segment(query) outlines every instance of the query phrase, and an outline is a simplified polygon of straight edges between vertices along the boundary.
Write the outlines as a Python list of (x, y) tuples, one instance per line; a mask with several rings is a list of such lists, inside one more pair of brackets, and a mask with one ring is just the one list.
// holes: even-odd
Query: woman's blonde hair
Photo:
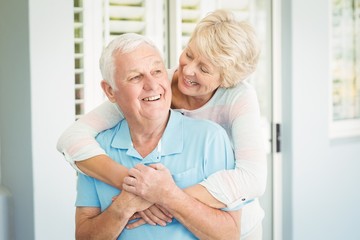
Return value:
[(224, 10), (218, 10), (209, 14), (198, 23), (190, 38), (189, 43), (193, 42), (197, 48), (198, 52), (212, 62), (213, 65), (220, 67), (220, 72), (222, 80), (221, 87), (229, 88), (234, 86), (249, 76), (256, 68), (260, 53), (260, 45), (254, 30), (252, 26), (245, 21), (238, 21), (230, 11)]

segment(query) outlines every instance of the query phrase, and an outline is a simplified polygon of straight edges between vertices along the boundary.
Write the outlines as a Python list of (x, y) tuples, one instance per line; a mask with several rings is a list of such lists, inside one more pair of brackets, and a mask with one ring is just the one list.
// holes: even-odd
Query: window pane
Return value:
[(332, 61), (333, 101), (333, 120), (343, 120), (360, 118), (360, 36), (359, 31), (360, 25), (360, 0), (333, 0), (332, 19), (333, 32), (332, 33)]

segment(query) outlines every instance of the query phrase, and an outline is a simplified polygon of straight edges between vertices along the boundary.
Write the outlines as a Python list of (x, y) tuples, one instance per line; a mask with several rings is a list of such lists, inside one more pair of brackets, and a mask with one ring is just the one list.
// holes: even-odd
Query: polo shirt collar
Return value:
[[(161, 139), (161, 154), (162, 156), (174, 154), (181, 153), (183, 148), (183, 124), (182, 117), (181, 113), (171, 110), (170, 111), (170, 117), (165, 130)], [(131, 138), (127, 121), (123, 120), (120, 125), (111, 143), (112, 148), (124, 149), (128, 149), (128, 155), (139, 155), (134, 148), (133, 149)]]

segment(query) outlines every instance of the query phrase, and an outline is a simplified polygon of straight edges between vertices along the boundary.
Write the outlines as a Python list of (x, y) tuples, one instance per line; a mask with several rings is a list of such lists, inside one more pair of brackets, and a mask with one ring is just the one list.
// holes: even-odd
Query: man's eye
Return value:
[(133, 77), (132, 78), (131, 76), (130, 81), (134, 81), (139, 80), (141, 76), (139, 75)]

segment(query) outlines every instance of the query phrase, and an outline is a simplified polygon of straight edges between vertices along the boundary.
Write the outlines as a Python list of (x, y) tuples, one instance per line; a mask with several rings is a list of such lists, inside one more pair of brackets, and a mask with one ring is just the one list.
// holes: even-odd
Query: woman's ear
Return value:
[(116, 101), (115, 97), (115, 93), (114, 90), (107, 81), (103, 80), (101, 82), (101, 86), (103, 90), (107, 97), (108, 97), (109, 101), (114, 103)]

